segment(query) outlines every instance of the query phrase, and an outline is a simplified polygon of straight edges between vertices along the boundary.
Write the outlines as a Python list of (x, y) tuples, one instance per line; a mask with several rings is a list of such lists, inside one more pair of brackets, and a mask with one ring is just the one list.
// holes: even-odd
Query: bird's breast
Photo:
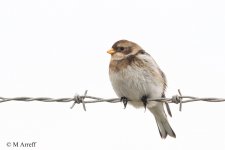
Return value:
[(114, 90), (119, 97), (125, 96), (126, 97), (131, 100), (140, 100), (142, 96), (146, 95), (147, 96), (153, 98), (161, 97), (161, 96), (163, 92), (163, 85), (161, 81), (146, 67), (142, 67), (135, 65), (127, 65), (127, 66), (115, 71), (111, 68), (109, 72), (110, 79)]

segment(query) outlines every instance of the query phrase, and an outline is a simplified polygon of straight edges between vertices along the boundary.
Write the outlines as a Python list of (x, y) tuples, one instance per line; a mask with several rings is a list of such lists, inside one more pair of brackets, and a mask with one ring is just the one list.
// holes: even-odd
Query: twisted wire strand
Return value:
[[(108, 99), (92, 96), (87, 95), (87, 89), (84, 94), (85, 95), (80, 96), (76, 94), (73, 98), (58, 98), (40, 97), (35, 97), (37, 98), (31, 97), (18, 97), (10, 98), (0, 97), (0, 103), (12, 101), (22, 101), (29, 102), (33, 101), (48, 102), (73, 102), (73, 105), (71, 106), (71, 110), (75, 105), (76, 104), (80, 104), (80, 102), (83, 106), (83, 108), (86, 112), (86, 108), (85, 104), (88, 103), (95, 103), (104, 102), (115, 103), (122, 102), (121, 99), (122, 98), (108, 98)], [(206, 98), (202, 98), (191, 96), (183, 96), (180, 91), (178, 88), (178, 91), (179, 95), (175, 95), (170, 98), (161, 98), (147, 99), (147, 101), (158, 101), (168, 103), (173, 103), (178, 104), (180, 105), (179, 110), (181, 111), (183, 102), (184, 103), (187, 103), (200, 101), (209, 102), (225, 102), (225, 98), (216, 98), (212, 97)]]

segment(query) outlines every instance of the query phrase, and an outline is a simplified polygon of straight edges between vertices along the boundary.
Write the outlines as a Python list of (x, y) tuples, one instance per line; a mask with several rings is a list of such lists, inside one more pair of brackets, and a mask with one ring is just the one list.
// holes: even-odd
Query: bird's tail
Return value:
[(176, 134), (175, 133), (171, 127), (167, 119), (165, 117), (164, 119), (155, 117), (156, 121), (159, 131), (159, 132), (161, 136), (161, 138), (165, 139), (167, 136), (168, 135), (172, 137), (176, 138)]
[(155, 117), (159, 132), (161, 136), (161, 138), (165, 139), (167, 136), (168, 135), (172, 137), (176, 138), (176, 134), (175, 133), (171, 127), (167, 119), (167, 117), (164, 111), (163, 104), (164, 103), (159, 102), (155, 102), (159, 104), (157, 104), (153, 107), (149, 107), (150, 111), (153, 113), (154, 117)]

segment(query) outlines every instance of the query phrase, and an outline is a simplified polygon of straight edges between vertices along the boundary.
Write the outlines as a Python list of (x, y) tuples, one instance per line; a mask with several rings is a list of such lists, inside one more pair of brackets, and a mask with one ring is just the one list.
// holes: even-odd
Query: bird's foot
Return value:
[(146, 111), (146, 108), (148, 101), (147, 102), (148, 97), (149, 96), (145, 95), (143, 96), (142, 96), (141, 100), (143, 103), (143, 104)]
[(124, 110), (126, 108), (128, 101), (129, 100), (125, 97), (121, 97), (120, 101), (121, 99), (121, 103), (122, 101), (124, 105)]

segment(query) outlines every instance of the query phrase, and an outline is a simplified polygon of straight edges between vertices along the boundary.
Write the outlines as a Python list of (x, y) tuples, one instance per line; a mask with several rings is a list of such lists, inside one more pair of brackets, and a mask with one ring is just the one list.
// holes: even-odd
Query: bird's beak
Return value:
[(112, 47), (111, 49), (106, 52), (110, 54), (111, 54), (111, 55), (115, 53), (116, 52)]

